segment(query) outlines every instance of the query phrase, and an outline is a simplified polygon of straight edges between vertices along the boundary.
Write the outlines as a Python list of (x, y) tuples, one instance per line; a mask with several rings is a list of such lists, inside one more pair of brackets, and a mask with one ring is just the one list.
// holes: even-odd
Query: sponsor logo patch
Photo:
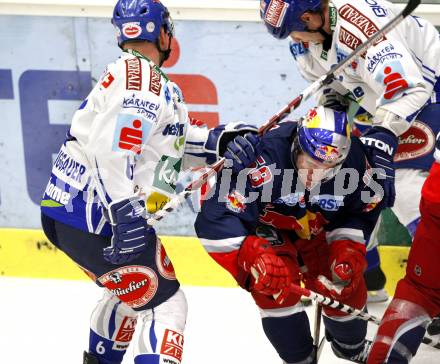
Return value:
[(103, 77), (102, 83), (101, 81), (101, 86), (105, 88), (106, 89), (111, 85), (114, 80), (114, 76), (109, 72)]
[(387, 15), (387, 11), (382, 7), (374, 0), (365, 0), (365, 1), (372, 10), (376, 17), (384, 17)]
[(126, 66), (126, 89), (131, 90), (140, 91), (142, 88), (142, 71), (141, 60), (136, 57), (125, 60)]
[(181, 167), (181, 159), (165, 155), (164, 155), (158, 163), (155, 169), (155, 173), (153, 182), (153, 186), (161, 190), (170, 193), (175, 193), (176, 184)]
[(182, 358), (184, 339), (183, 335), (179, 333), (172, 330), (166, 329), (164, 333), (164, 337), (162, 343), (160, 354), (170, 356), (181, 362)]
[(135, 330), (137, 322), (137, 319), (132, 317), (124, 317), (123, 321), (117, 334), (116, 337), (115, 341), (122, 342), (129, 342), (132, 340)]
[[(147, 304), (154, 296), (158, 287), (158, 278), (155, 272), (150, 268), (143, 266), (127, 266), (118, 268), (103, 275), (96, 280), (108, 289), (122, 301), (132, 308), (138, 308)], [(119, 279), (115, 281), (115, 274), (118, 274)]]
[(65, 191), (61, 188), (55, 185), (50, 181), (46, 187), (45, 191), (45, 195), (46, 195), (52, 200), (56, 202), (51, 204), (42, 202), (42, 205), (49, 207), (58, 207), (62, 205), (66, 205), (68, 204), (71, 197), (70, 193)]
[(152, 124), (140, 116), (125, 114), (119, 114), (117, 119), (116, 126), (112, 148), (112, 150), (117, 151), (125, 150), (136, 154), (140, 154), (143, 146), (150, 132)]
[(161, 82), (161, 76), (160, 72), (155, 68), (157, 67), (150, 67), (150, 76), (149, 91), (158, 96), (160, 95), (161, 87), (162, 87)]
[(82, 183), (82, 177), (86, 171), (86, 167), (82, 164), (78, 162), (65, 151), (64, 145), (59, 152), (55, 160), (53, 167), (53, 173), (60, 177), (60, 173), (70, 178), (72, 182)]
[(274, 203), (283, 204), (287, 205), (288, 206), (295, 206), (297, 203), (300, 207), (304, 208), (306, 205), (305, 197), (303, 192), (297, 192), (284, 196), (283, 196), (275, 200)]
[(156, 113), (159, 109), (160, 105), (150, 101), (137, 98), (133, 95), (132, 97), (125, 98), (123, 99), (122, 108), (127, 109), (133, 109), (137, 110), (137, 113), (143, 115), (148, 119), (154, 122), (156, 121), (157, 117)]
[(334, 161), (339, 157), (339, 153), (336, 147), (335, 147), (328, 145), (322, 145), (316, 149), (314, 153), (316, 157), (320, 158), (322, 160), (330, 162)]
[(158, 268), (160, 275), (167, 279), (171, 280), (175, 280), (176, 278), (175, 271), (172, 263), (170, 259), (167, 255), (164, 247), (161, 242), (159, 238), (157, 238), (156, 255), (156, 264)]
[(344, 44), (351, 49), (354, 50), (362, 43), (362, 41), (348, 30), (341, 26), (339, 34), (339, 41)]
[(122, 34), (127, 38), (133, 39), (138, 37), (141, 34), (142, 30), (142, 29), (139, 22), (130, 22), (122, 25)]
[(366, 59), (367, 69), (370, 73), (373, 73), (377, 67), (385, 62), (390, 61), (401, 59), (403, 57), (402, 53), (394, 52), (394, 46), (391, 44), (387, 44), (380, 50), (373, 54), (368, 55)]
[(239, 213), (243, 212), (246, 208), (246, 199), (241, 193), (236, 190), (234, 190), (226, 196), (226, 207), (231, 211), (236, 212), (234, 213)]
[(286, 12), (289, 6), (290, 5), (282, 0), (271, 0), (267, 8), (266, 14), (265, 14), (264, 18), (265, 22), (269, 24), (274, 27), (280, 27), (284, 19), (285, 15)]
[(330, 211), (337, 211), (340, 207), (344, 205), (344, 196), (338, 196), (326, 194), (322, 194), (324, 195), (319, 195), (311, 196), (310, 203), (319, 205), (323, 210)]
[(394, 159), (395, 162), (403, 161), (418, 158), (432, 152), (434, 148), (435, 140), (435, 135), (431, 128), (426, 124), (420, 121), (415, 120), (407, 131), (399, 137), (399, 143)]
[(176, 136), (182, 136), (184, 133), (185, 124), (182, 124), (178, 122), (177, 123), (171, 124), (167, 124), (165, 128), (162, 133), (165, 136), (169, 135)]
[[(345, 4), (339, 9), (339, 13), (340, 17), (350, 23), (357, 28), (368, 38), (369, 38), (379, 30), (375, 23), (353, 6), (349, 4)], [(377, 44), (386, 39), (384, 35), (378, 39), (374, 44)]]

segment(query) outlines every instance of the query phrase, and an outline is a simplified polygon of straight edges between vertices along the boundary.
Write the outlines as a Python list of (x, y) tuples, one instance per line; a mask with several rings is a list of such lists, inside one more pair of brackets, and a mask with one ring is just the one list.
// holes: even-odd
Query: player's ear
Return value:
[(161, 27), (160, 32), (159, 40), (161, 49), (168, 49), (169, 36), (164, 27)]
[(301, 21), (302, 21), (306, 24), (308, 24), (311, 20), (312, 15), (311, 13), (307, 11), (308, 12), (303, 13), (300, 17)]

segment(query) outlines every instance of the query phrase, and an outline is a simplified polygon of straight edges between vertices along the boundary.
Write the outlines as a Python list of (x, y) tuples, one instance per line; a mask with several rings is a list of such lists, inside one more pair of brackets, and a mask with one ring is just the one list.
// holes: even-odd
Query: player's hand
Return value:
[[(237, 173), (248, 166), (251, 163), (255, 161), (261, 151), (259, 148), (258, 128), (253, 125), (246, 124), (239, 122), (235, 122), (219, 126), (209, 130), (208, 137), (204, 145), (207, 163), (212, 164), (221, 157), (226, 156), (232, 163), (233, 172)], [(229, 151), (228, 155), (225, 154)]]
[(238, 173), (243, 169), (249, 166), (253, 162), (254, 162), (261, 153), (262, 149), (260, 145), (260, 138), (256, 134), (248, 132), (243, 136), (239, 135), (227, 144), (227, 149), (224, 155), (225, 159), (232, 161), (228, 164), (231, 165), (233, 172)]
[(281, 304), (289, 294), (289, 286), (291, 282), (291, 278), (289, 270), (283, 260), (277, 256), (269, 241), (260, 237), (251, 235), (246, 238), (240, 249), (238, 257), (238, 263), (246, 272), (250, 272), (254, 278), (254, 282), (250, 289), (261, 294), (272, 296), (276, 299), (277, 303)]
[(139, 256), (146, 247), (147, 241), (155, 237), (155, 230), (147, 224), (146, 218), (145, 201), (138, 196), (114, 201), (109, 206), (108, 211), (113, 234), (110, 246), (103, 249), (104, 258), (112, 264), (123, 264), (132, 260)]
[(383, 199), (385, 207), (391, 207), (394, 205), (395, 197), (395, 170), (393, 158), (398, 146), (398, 138), (390, 131), (381, 127), (373, 127), (366, 132), (360, 139), (364, 145), (366, 150), (367, 156), (373, 168), (377, 169), (381, 178), (376, 181), (383, 187)]
[(319, 97), (318, 104), (323, 106), (327, 108), (330, 108), (336, 111), (342, 112), (346, 112), (349, 106), (349, 101), (345, 97), (334, 90), (330, 88), (326, 88), (322, 90), (322, 95)]
[(319, 276), (315, 286), (318, 291), (324, 295), (330, 296), (338, 300), (344, 300), (350, 297), (357, 289), (363, 277), (364, 272), (367, 266), (367, 262), (365, 256), (365, 245), (348, 240), (339, 240), (331, 242), (329, 249), (329, 261), (332, 278), (332, 281), (324, 276)]

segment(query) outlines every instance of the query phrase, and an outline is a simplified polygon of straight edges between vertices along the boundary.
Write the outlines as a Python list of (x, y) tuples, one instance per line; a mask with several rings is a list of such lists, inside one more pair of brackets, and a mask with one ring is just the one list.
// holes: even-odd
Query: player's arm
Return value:
[[(125, 69), (122, 69), (123, 63), (119, 62), (108, 69), (107, 78), (112, 81), (103, 84), (102, 79), (89, 98), (87, 107), (92, 108), (96, 115), (93, 119), (87, 143), (84, 147), (85, 152), (93, 170), (93, 176), (92, 181), (105, 208), (113, 231), (112, 245), (104, 250), (104, 257), (112, 263), (117, 264), (133, 259), (145, 248), (146, 238), (155, 232), (146, 224), (145, 215), (145, 201), (136, 194), (133, 178), (133, 172), (137, 165), (140, 158), (147, 148), (149, 139), (153, 132), (156, 118), (160, 117), (159, 97), (148, 91), (127, 90)], [(156, 107), (146, 107), (147, 113), (144, 107), (135, 101), (131, 102), (126, 100), (142, 100), (143, 105), (156, 105)]]
[(234, 172), (238, 173), (243, 169), (256, 160), (261, 151), (260, 145), (260, 140), (258, 136), (258, 127), (241, 122), (234, 122), (222, 125), (209, 129), (202, 121), (189, 118), (189, 122), (185, 145), (183, 162), (185, 168), (203, 166), (207, 164), (211, 164), (223, 156), (228, 160)]
[[(247, 187), (244, 193), (234, 187), (237, 180), (233, 177), (231, 188), (227, 188), (229, 184), (228, 170), (223, 170), (221, 177), (216, 185), (215, 193), (203, 203), (201, 211), (197, 217), (195, 225), (196, 232), (205, 249), (214, 260), (230, 273), (241, 287), (271, 296), (281, 292), (277, 297), (277, 301), (281, 303), (287, 295), (290, 278), (288, 270), (282, 259), (277, 256), (269, 241), (255, 235), (254, 231), (258, 221), (259, 211), (259, 190), (254, 188), (246, 181)], [(251, 193), (258, 193), (256, 197)]]
[(400, 41), (393, 39), (387, 39), (368, 49), (365, 58), (364, 68), (361, 70), (363, 78), (371, 88), (377, 92), (380, 96), (376, 103), (377, 108), (374, 120), (374, 126), (384, 128), (398, 136), (404, 133), (409, 127), (418, 112), (426, 103), (430, 98), (435, 80), (431, 80), (424, 74), (422, 74), (421, 67), (415, 61), (410, 50), (405, 47)]
[(326, 239), (329, 246), (329, 261), (334, 279), (332, 283), (323, 277), (320, 277), (323, 288), (327, 290), (333, 297), (342, 299), (347, 298), (355, 291), (363, 277), (367, 264), (365, 257), (366, 251), (366, 244), (373, 230), (379, 216), (383, 208), (383, 202), (377, 203), (377, 199), (373, 197), (375, 192), (380, 186), (371, 180), (369, 186), (365, 186), (361, 175), (359, 186), (354, 193), (347, 195), (344, 199), (344, 205), (339, 211), (339, 217), (334, 219), (326, 228)]

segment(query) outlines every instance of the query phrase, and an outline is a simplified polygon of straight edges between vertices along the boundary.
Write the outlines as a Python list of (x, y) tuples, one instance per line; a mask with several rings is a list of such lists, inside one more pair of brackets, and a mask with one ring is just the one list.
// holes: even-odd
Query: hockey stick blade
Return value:
[[(337, 73), (341, 72), (353, 59), (359, 55), (385, 34), (391, 30), (416, 9), (422, 0), (410, 0), (402, 11), (382, 28), (372, 35), (372, 37), (358, 47), (346, 58), (339, 63), (327, 73), (312, 83), (298, 96), (286, 105), (278, 112), (265, 122), (259, 129), (259, 135), (263, 135), (275, 125), (285, 118), (296, 109), (322, 86), (332, 81)], [(205, 173), (187, 187), (161, 209), (148, 219), (148, 224), (152, 226), (174, 210), (191, 194), (198, 188), (208, 181), (211, 175)], [(211, 166), (217, 173), (223, 168), (224, 162), (224, 157)]]

